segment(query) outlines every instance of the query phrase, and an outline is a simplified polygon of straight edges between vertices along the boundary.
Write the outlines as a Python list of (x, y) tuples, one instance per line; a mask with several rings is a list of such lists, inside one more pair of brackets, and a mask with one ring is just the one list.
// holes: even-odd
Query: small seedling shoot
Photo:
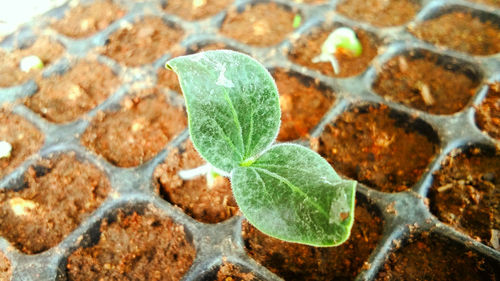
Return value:
[(219, 176), (229, 177), (236, 202), (247, 220), (259, 230), (273, 237), (286, 241), (316, 246), (335, 246), (347, 240), (354, 220), (354, 203), (356, 182), (342, 179), (325, 159), (315, 152), (300, 145), (288, 143), (274, 143), (279, 131), (281, 114), (277, 87), (271, 75), (260, 63), (248, 56), (237, 52), (225, 50), (217, 50), (174, 58), (166, 63), (166, 67), (177, 73), (186, 104), (190, 136), (195, 148), (208, 164), (194, 169), (182, 171), (178, 174), (186, 180), (204, 173), (210, 177)]
[(352, 29), (345, 27), (340, 27), (331, 32), (327, 38), (322, 45), (320, 54), (312, 59), (312, 63), (326, 62), (330, 62), (336, 75), (340, 73), (340, 67), (336, 57), (337, 54), (343, 54), (352, 57), (359, 57), (362, 53), (362, 46), (356, 34)]
[(42, 69), (44, 66), (43, 62), (39, 57), (34, 55), (29, 55), (31, 56), (27, 56), (21, 59), (19, 68), (24, 72), (28, 72), (34, 69)]
[(0, 141), (0, 159), (7, 158), (9, 158), (11, 155), (12, 150), (12, 146), (9, 142), (5, 141)]
[(296, 14), (294, 17), (293, 22), (293, 28), (295, 29), (299, 27), (302, 21), (302, 18), (300, 14)]

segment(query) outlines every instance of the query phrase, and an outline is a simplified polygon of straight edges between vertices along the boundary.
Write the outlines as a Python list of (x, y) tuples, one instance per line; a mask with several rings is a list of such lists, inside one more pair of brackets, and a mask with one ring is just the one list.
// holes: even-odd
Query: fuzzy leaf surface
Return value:
[(237, 52), (226, 50), (204, 52), (175, 58), (167, 62), (166, 66), (176, 72), (186, 101), (190, 134), (194, 145), (203, 158), (215, 167), (228, 173), (244, 161), (259, 154), (273, 142), (279, 130), (281, 113), (277, 88), (270, 74), (260, 63), (248, 56)]
[(354, 215), (354, 206), (356, 182), (342, 179), (338, 176), (328, 162), (319, 155), (311, 150), (301, 146), (292, 144), (282, 144), (274, 146), (267, 150), (253, 163), (249, 166), (236, 168), (231, 175), (231, 179), (234, 196), (240, 209), (251, 224), (266, 234), (285, 241), (301, 243), (316, 246), (335, 246), (347, 240), (353, 223)]

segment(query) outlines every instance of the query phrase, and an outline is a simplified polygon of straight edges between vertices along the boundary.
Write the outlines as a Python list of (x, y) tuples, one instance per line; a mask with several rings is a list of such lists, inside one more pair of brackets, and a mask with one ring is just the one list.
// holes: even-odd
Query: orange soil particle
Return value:
[(374, 25), (383, 27), (388, 26), (402, 25), (411, 20), (418, 11), (420, 7), (419, 1), (411, 0), (386, 0), (382, 1), (378, 0), (347, 0), (341, 1), (337, 8), (338, 12), (350, 18), (361, 21), (368, 22)]
[(239, 270), (235, 265), (228, 263), (224, 263), (220, 268), (214, 281), (248, 281), (257, 280), (254, 275), (255, 274), (249, 273), (244, 273)]
[(5, 255), (1, 252), (0, 253), (0, 280), (11, 280), (12, 271), (10, 262)]
[(477, 109), (476, 116), (476, 121), (478, 125), (481, 129), (487, 133), (492, 137), (500, 140), (500, 83), (491, 84), (488, 94), (486, 98)]
[(211, 16), (215, 15), (223, 10), (233, 2), (233, 0), (169, 0), (164, 10), (168, 13), (175, 14), (185, 19), (190, 20), (197, 20)]

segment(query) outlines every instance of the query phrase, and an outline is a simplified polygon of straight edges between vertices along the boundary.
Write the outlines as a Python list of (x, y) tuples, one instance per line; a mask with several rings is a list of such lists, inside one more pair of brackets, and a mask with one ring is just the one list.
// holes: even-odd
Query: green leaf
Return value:
[(274, 140), (278, 134), (280, 122), (280, 112), (278, 92), (274, 81), (268, 71), (258, 62), (247, 55), (227, 50), (216, 50), (175, 58), (167, 62), (166, 67), (173, 70), (177, 73), (186, 102), (190, 134), (194, 145), (203, 158), (215, 167), (228, 173), (242, 162), (247, 162), (267, 148)]
[(236, 168), (231, 175), (231, 179), (234, 196), (240, 209), (251, 224), (264, 233), (282, 240), (306, 244), (314, 246), (333, 246), (343, 243), (349, 236), (354, 217), (355, 186), (356, 182), (342, 179), (338, 176), (328, 162), (319, 155), (311, 150), (301, 146), (292, 144), (281, 144), (272, 147), (266, 151), (254, 162), (248, 166)]

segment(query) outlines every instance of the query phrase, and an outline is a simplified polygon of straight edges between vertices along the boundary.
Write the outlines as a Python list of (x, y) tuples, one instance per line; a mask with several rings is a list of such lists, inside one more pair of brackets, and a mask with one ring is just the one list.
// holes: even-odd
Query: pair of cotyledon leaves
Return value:
[(230, 175), (233, 193), (238, 206), (250, 223), (264, 233), (283, 240), (317, 246), (335, 246), (348, 239), (354, 218), (355, 182), (341, 179), (326, 160), (308, 148), (293, 144), (274, 144), (280, 125), (280, 108), (277, 88), (271, 75), (260, 63), (248, 56), (237, 52), (226, 50), (218, 50), (174, 58), (165, 65), (177, 73), (186, 102), (190, 135), (194, 146), (204, 159), (214, 167)]

